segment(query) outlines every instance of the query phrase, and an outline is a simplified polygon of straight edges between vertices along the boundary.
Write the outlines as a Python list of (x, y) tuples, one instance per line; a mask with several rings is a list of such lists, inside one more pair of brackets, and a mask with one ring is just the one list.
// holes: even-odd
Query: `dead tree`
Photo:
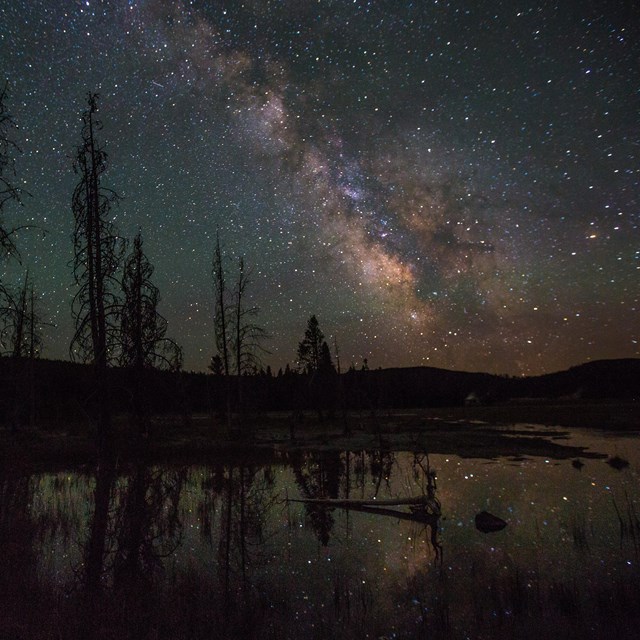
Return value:
[(231, 391), (229, 381), (231, 373), (231, 360), (232, 344), (230, 338), (230, 324), (232, 309), (226, 282), (225, 272), (219, 234), (216, 237), (216, 245), (214, 251), (212, 266), (212, 275), (214, 291), (214, 330), (217, 353), (221, 357), (225, 399), (227, 431), (231, 431)]
[[(4, 213), (6, 207), (11, 201), (20, 203), (23, 191), (12, 182), (15, 175), (15, 163), (12, 153), (21, 151), (11, 137), (11, 130), (17, 128), (6, 103), (8, 91), (8, 82), (4, 86), (0, 91), (0, 259), (19, 255), (17, 248), (14, 241), (14, 236), (17, 229), (5, 226)], [(3, 286), (0, 281), (0, 291)]]
[(32, 280), (27, 270), (23, 284), (17, 295), (7, 297), (7, 305), (4, 309), (5, 317), (1, 341), (4, 346), (1, 354), (13, 358), (14, 383), (13, 400), (14, 404), (12, 426), (15, 431), (25, 419), (24, 413), (28, 408), (28, 422), (31, 427), (35, 424), (34, 360), (39, 357), (42, 345), (42, 327), (46, 324), (41, 319), (36, 310), (36, 296)]
[(110, 217), (111, 209), (120, 200), (117, 193), (102, 186), (102, 177), (108, 167), (108, 156), (95, 136), (101, 129), (101, 124), (95, 117), (98, 107), (98, 95), (91, 92), (88, 96), (88, 107), (83, 114), (82, 141), (77, 150), (74, 161), (74, 170), (80, 177), (72, 197), (72, 207), (75, 223), (73, 235), (74, 252), (73, 267), (74, 278), (78, 289), (72, 303), (72, 311), (75, 321), (75, 330), (70, 349), (72, 358), (93, 364), (95, 375), (95, 394), (97, 418), (97, 442), (100, 452), (108, 448), (111, 438), (111, 424), (107, 388), (107, 368), (116, 358), (120, 306), (118, 296), (120, 285), (117, 278), (117, 273), (122, 261), (124, 242), (117, 236)]
[(120, 365), (132, 372), (133, 376), (131, 392), (135, 418), (141, 435), (147, 435), (148, 429), (144, 407), (143, 391), (145, 370), (156, 369), (180, 370), (182, 363), (182, 352), (177, 344), (166, 336), (167, 328), (167, 321), (157, 310), (160, 297), (158, 289), (151, 281), (154, 269), (144, 253), (141, 233), (138, 233), (134, 240), (132, 253), (125, 260), (122, 282), (122, 288), (124, 296), (121, 312), (121, 320)]
[(238, 386), (238, 405), (241, 410), (243, 406), (242, 389), (242, 376), (254, 374), (260, 366), (260, 354), (265, 351), (263, 344), (268, 337), (266, 331), (254, 321), (260, 311), (258, 307), (247, 303), (248, 288), (251, 282), (251, 271), (245, 268), (244, 258), (240, 257), (238, 265), (238, 277), (234, 292), (233, 325), (233, 349), (235, 369)]

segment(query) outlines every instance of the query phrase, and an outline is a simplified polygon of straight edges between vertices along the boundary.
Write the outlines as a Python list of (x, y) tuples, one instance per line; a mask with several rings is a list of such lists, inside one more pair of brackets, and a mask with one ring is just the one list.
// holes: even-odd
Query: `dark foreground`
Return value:
[[(323, 416), (321, 421), (315, 412), (234, 415), (231, 425), (221, 416), (195, 415), (186, 420), (181, 416), (163, 416), (151, 420), (149, 436), (141, 440), (126, 417), (115, 419), (113, 447), (115, 456), (171, 461), (207, 459), (223, 450), (230, 454), (258, 451), (261, 457), (269, 456), (270, 452), (303, 447), (314, 447), (357, 450), (383, 447), (393, 450), (421, 449), (427, 443), (431, 452), (455, 451), (461, 456), (483, 456), (543, 454), (553, 448), (555, 444), (541, 440), (531, 433), (522, 431), (522, 425), (583, 428), (612, 432), (640, 430), (640, 402), (553, 402), (533, 401), (528, 403), (408, 410), (402, 411), (350, 412), (344, 415)], [(16, 433), (0, 428), (0, 458), (23, 460), (26, 464), (45, 462), (73, 465), (95, 459), (94, 431), (89, 423), (50, 422), (35, 429), (22, 429)]]
[[(78, 428), (2, 434), (4, 459), (0, 474), (0, 638), (68, 639), (85, 638), (446, 638), (636, 638), (640, 617), (636, 604), (640, 598), (640, 440), (632, 430), (637, 408), (601, 405), (584, 410), (584, 420), (609, 412), (626, 431), (531, 426), (532, 420), (516, 421), (520, 407), (503, 408), (504, 425), (478, 422), (497, 407), (461, 408), (432, 416), (425, 412), (355, 415), (319, 423), (316, 416), (273, 415), (237, 424), (230, 434), (222, 424), (203, 417), (188, 424), (156, 420), (149, 438), (136, 443), (126, 422), (119, 423), (115, 458), (97, 463), (89, 433)], [(508, 523), (502, 530), (485, 532), (475, 517), (485, 510)], [(430, 506), (428, 512), (407, 504), (422, 495)], [(579, 410), (563, 406), (566, 415), (579, 420)]]

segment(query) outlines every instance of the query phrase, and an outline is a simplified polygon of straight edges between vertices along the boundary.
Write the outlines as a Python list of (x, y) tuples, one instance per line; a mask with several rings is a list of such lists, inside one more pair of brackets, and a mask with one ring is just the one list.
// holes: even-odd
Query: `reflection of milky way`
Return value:
[[(306, 318), (316, 312), (327, 335), (336, 335), (349, 359), (367, 358), (376, 366), (420, 364), (515, 373), (556, 369), (589, 359), (638, 355), (636, 314), (638, 301), (637, 194), (637, 104), (630, 96), (639, 79), (634, 21), (615, 8), (599, 13), (575, 1), (566, 16), (538, 7), (496, 8), (494, 3), (351, 3), (272, 1), (187, 3), (175, 0), (130, 0), (105, 4), (90, 0), (80, 3), (19, 2), (7, 9), (2, 32), (14, 100), (12, 109), (22, 128), (25, 157), (17, 164), (34, 198), (24, 204), (27, 219), (50, 230), (49, 239), (25, 239), (24, 259), (38, 272), (44, 303), (62, 335), (69, 332), (67, 255), (58, 248), (70, 237), (68, 205), (73, 182), (67, 159), (78, 136), (79, 98), (91, 87), (101, 90), (113, 186), (127, 195), (117, 219), (125, 236), (142, 226), (169, 320), (185, 347), (188, 367), (203, 369), (212, 351), (209, 268), (212, 242), (218, 227), (230, 254), (244, 253), (255, 267), (254, 292), (271, 339), (272, 367), (291, 361)], [(50, 356), (61, 357), (64, 339), (49, 340)]]

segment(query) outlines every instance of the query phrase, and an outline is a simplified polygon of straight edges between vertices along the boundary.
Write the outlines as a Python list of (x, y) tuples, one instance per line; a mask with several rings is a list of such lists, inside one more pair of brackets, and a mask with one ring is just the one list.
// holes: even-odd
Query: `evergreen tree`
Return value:
[(317, 372), (321, 375), (333, 374), (337, 372), (331, 356), (330, 349), (326, 341), (323, 341), (321, 346)]
[(308, 320), (304, 338), (298, 345), (297, 356), (298, 369), (302, 372), (312, 374), (318, 371), (321, 361), (322, 346), (324, 341), (324, 335), (319, 326), (319, 322), (314, 314)]
[(316, 316), (312, 315), (308, 320), (304, 338), (298, 345), (297, 356), (298, 369), (308, 376), (308, 401), (316, 410), (320, 419), (323, 420), (323, 409), (327, 408), (332, 411), (334, 402), (336, 369), (333, 364), (329, 347), (320, 328)]
[(214, 375), (219, 376), (224, 373), (224, 367), (222, 359), (219, 354), (214, 354), (216, 355), (212, 356), (211, 362), (208, 368)]

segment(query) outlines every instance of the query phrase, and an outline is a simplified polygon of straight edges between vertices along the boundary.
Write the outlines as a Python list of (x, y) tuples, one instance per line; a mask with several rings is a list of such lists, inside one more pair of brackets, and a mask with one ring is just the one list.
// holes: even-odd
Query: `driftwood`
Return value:
[(430, 511), (419, 509), (414, 510), (409, 513), (393, 509), (357, 505), (342, 506), (338, 508), (378, 515), (389, 516), (401, 520), (405, 520), (422, 523), (436, 525), (440, 517), (440, 513), (435, 513)]
[[(421, 496), (412, 498), (398, 499), (376, 500), (315, 498), (301, 499), (289, 499), (290, 502), (297, 502), (311, 505), (335, 508), (341, 508), (365, 511), (371, 513), (378, 513), (382, 515), (393, 515), (402, 519), (408, 519), (417, 520), (421, 517), (428, 515), (439, 517), (441, 512), (439, 503), (435, 498), (428, 496)], [(412, 513), (407, 513), (385, 509), (392, 506), (410, 506)]]
[(378, 500), (342, 499), (323, 498), (289, 499), (290, 502), (296, 502), (338, 507), (343, 506), (390, 506), (413, 505), (426, 505), (434, 499), (425, 496), (419, 496), (419, 497), (400, 499)]
[[(439, 526), (438, 525), (441, 514), (440, 502), (434, 497), (426, 495), (413, 498), (385, 500), (330, 499), (289, 499), (290, 502), (304, 503), (310, 506), (332, 508), (338, 508), (377, 515), (393, 517), (399, 520), (406, 520), (421, 523), (430, 529), (430, 540), (434, 550), (436, 561), (442, 558), (442, 547), (438, 539)], [(409, 512), (388, 508), (392, 506), (408, 506)]]

